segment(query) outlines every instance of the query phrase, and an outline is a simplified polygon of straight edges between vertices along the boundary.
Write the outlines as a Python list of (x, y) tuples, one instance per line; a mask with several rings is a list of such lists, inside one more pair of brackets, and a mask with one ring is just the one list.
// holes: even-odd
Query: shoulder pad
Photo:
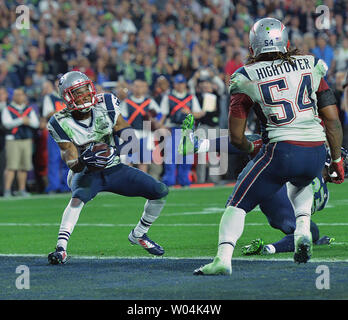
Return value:
[(229, 86), (229, 90), (230, 94), (241, 93), (245, 93), (245, 91), (241, 88), (243, 88), (243, 84), (250, 81), (250, 78), (246, 71), (244, 67), (241, 67), (232, 74), (230, 79)]
[(325, 77), (328, 70), (328, 66), (327, 65), (324, 61), (324, 60), (314, 57), (314, 68), (315, 72), (320, 78)]

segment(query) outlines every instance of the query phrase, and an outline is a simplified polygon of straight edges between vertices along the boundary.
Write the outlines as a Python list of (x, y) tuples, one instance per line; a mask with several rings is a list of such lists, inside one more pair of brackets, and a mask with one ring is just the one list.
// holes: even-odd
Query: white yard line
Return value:
[[(156, 223), (151, 227), (216, 227), (220, 225), (216, 223), (175, 223), (171, 223), (165, 224), (166, 223), (159, 224), (161, 223)], [(45, 226), (52, 227), (59, 226), (61, 223), (13, 223), (9, 222), (9, 223), (4, 222), (0, 223), (0, 227), (23, 227), (21, 226), (30, 227), (40, 227)], [(76, 227), (134, 227), (134, 223), (132, 224), (114, 224), (92, 223), (77, 223)], [(318, 226), (327, 226), (331, 227), (340, 226), (348, 226), (348, 223), (317, 223)], [(269, 223), (245, 223), (246, 226), (269, 226)]]
[[(207, 256), (185, 257), (174, 257), (170, 256), (162, 257), (157, 257), (135, 256), (94, 256), (76, 255), (72, 254), (74, 255), (70, 255), (70, 258), (75, 259), (81, 259), (88, 260), (86, 259), (99, 260), (113, 259), (118, 260), (126, 259), (135, 260), (139, 259), (154, 260), (160, 259), (163, 260), (192, 260), (213, 259), (213, 256)], [(257, 258), (237, 257), (232, 260), (239, 261), (256, 261), (263, 262), (267, 261), (278, 262), (290, 261), (293, 262), (293, 258)], [(46, 258), (48, 254), (0, 254), (0, 257), (39, 257)], [(334, 262), (348, 262), (348, 259), (340, 259), (332, 258), (334, 259), (318, 258), (312, 258), (309, 263)]]

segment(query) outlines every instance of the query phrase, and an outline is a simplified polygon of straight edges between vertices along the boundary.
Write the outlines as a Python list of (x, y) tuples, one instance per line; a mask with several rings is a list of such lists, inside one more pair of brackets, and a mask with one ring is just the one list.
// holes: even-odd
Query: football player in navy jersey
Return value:
[[(48, 122), (48, 130), (60, 149), (62, 158), (70, 169), (68, 177), (68, 184), (72, 192), (71, 200), (64, 211), (59, 231), (56, 249), (47, 256), (50, 264), (66, 263), (67, 259), (67, 245), (71, 234), (77, 222), (83, 206), (100, 192), (105, 191), (131, 197), (143, 197), (147, 199), (141, 219), (128, 236), (130, 242), (141, 246), (151, 254), (156, 255), (164, 255), (164, 249), (158, 244), (150, 239), (147, 235), (149, 228), (158, 217), (165, 204), (165, 198), (168, 193), (168, 186), (139, 170), (120, 163), (119, 155), (128, 155), (139, 150), (139, 144), (133, 129), (124, 119), (120, 113), (118, 98), (111, 93), (96, 93), (93, 83), (84, 73), (73, 71), (65, 74), (60, 78), (58, 87), (60, 96), (65, 102), (67, 107), (53, 115)], [(96, 151), (94, 147), (96, 143), (103, 143), (107, 145), (105, 149)]]

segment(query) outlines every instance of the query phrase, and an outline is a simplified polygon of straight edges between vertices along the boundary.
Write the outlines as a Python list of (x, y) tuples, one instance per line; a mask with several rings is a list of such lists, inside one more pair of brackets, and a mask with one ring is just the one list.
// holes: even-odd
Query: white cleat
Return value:
[(227, 265), (224, 264), (219, 257), (215, 257), (212, 263), (203, 266), (195, 270), (194, 270), (193, 274), (196, 275), (231, 275), (232, 273), (232, 269), (231, 264)]

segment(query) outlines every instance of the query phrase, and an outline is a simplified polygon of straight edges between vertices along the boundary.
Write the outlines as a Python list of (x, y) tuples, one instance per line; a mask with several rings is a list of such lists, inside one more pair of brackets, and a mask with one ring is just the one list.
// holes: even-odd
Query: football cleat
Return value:
[(196, 275), (231, 275), (232, 273), (232, 268), (230, 263), (230, 265), (226, 265), (222, 263), (221, 259), (219, 257), (215, 257), (212, 263), (210, 263), (199, 268), (195, 270), (194, 270), (193, 274)]
[(335, 240), (335, 238), (331, 238), (327, 236), (323, 236), (323, 237), (317, 240), (314, 244), (317, 245), (331, 245)]
[(188, 114), (185, 118), (182, 123), (181, 130), (182, 134), (178, 148), (179, 155), (180, 154), (184, 156), (188, 154), (196, 153), (198, 150), (199, 145), (199, 141), (198, 137), (194, 135), (194, 118), (192, 114)]
[(140, 237), (136, 237), (134, 234), (134, 228), (130, 233), (128, 237), (129, 242), (130, 241), (132, 245), (138, 245), (142, 246), (145, 250), (151, 254), (159, 256), (163, 255), (165, 251), (164, 250), (160, 245), (148, 238), (147, 234), (144, 234), (144, 235)]
[(188, 114), (185, 118), (182, 123), (182, 130), (194, 130), (194, 116), (192, 114)]
[(310, 236), (302, 235), (298, 235), (294, 234), (295, 247), (294, 260), (295, 263), (305, 263), (311, 258), (312, 252), (312, 239), (310, 234)]
[(50, 253), (49, 252), (48, 259), (49, 264), (54, 264), (52, 265), (61, 264), (65, 264), (67, 260), (67, 253), (65, 249), (61, 247), (57, 247), (55, 251)]
[(252, 241), (251, 244), (246, 246), (242, 247), (242, 254), (245, 255), (258, 255), (263, 254), (264, 248), (264, 241), (261, 239), (256, 239)]

